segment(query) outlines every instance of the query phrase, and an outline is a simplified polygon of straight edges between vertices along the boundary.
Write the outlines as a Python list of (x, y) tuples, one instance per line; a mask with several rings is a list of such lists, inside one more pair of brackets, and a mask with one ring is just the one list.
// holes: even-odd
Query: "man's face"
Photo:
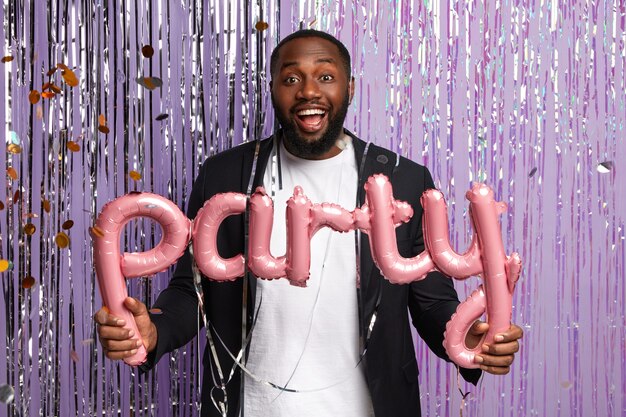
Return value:
[(315, 37), (292, 39), (281, 47), (271, 85), (272, 101), (278, 119), (285, 132), (285, 145), (289, 151), (301, 157), (311, 159), (324, 159), (339, 153), (339, 149), (334, 146), (342, 131), (347, 109), (353, 95), (353, 81), (348, 79), (338, 48), (330, 41)]

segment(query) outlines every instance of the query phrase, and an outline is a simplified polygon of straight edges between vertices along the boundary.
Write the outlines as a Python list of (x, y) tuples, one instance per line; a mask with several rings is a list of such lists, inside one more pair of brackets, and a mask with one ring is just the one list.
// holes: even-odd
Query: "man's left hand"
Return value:
[[(500, 375), (507, 374), (514, 359), (514, 355), (519, 349), (519, 344), (518, 339), (522, 338), (523, 334), (523, 330), (518, 326), (513, 324), (507, 331), (496, 334), (492, 344), (483, 343), (481, 347), (482, 353), (475, 355), (474, 362), (480, 365), (480, 369), (489, 373)], [(480, 341), (483, 335), (488, 331), (489, 327), (487, 323), (477, 320), (472, 326), (466, 337), (466, 346), (471, 348), (477, 345)]]

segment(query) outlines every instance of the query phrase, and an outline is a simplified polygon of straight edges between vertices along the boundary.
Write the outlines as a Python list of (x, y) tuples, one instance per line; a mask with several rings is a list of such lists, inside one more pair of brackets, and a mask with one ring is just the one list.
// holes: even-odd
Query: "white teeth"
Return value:
[(297, 112), (298, 117), (299, 116), (318, 115), (323, 115), (325, 112), (323, 110), (319, 109), (305, 109), (307, 110), (302, 110)]

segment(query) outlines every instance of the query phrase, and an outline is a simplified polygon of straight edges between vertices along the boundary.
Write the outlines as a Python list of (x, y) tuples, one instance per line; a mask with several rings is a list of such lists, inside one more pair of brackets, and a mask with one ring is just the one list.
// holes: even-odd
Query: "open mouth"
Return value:
[(316, 132), (322, 129), (326, 119), (327, 111), (320, 109), (304, 109), (296, 112), (296, 119), (299, 126), (301, 130), (312, 133)]

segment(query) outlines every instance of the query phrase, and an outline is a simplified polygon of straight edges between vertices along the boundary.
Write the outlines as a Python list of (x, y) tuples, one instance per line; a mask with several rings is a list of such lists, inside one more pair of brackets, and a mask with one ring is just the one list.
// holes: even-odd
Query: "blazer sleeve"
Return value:
[[(161, 310), (158, 314), (150, 313), (150, 317), (157, 329), (157, 346), (148, 356), (146, 362), (139, 367), (142, 372), (147, 371), (154, 367), (163, 355), (186, 344), (195, 337), (199, 329), (203, 324), (199, 317), (198, 300), (193, 281), (192, 264), (192, 257), (188, 248), (177, 263), (174, 273), (167, 287), (159, 295), (152, 308)], [(205, 162), (192, 188), (188, 206), (187, 217), (193, 219), (206, 200), (205, 189), (205, 182), (207, 163)], [(208, 291), (206, 284), (203, 289)]]
[[(428, 274), (424, 280), (414, 282), (410, 284), (409, 295), (409, 310), (413, 324), (420, 336), (434, 353), (445, 360), (451, 362), (443, 346), (443, 336), (446, 324), (454, 313), (459, 303), (458, 297), (451, 279), (437, 270)], [(479, 369), (470, 369), (460, 368), (461, 375), (469, 382), (476, 384), (483, 372)], [(425, 248), (421, 222), (420, 218), (413, 250), (414, 254), (420, 254)], [(432, 178), (428, 170), (424, 168), (424, 190), (435, 188)]]

